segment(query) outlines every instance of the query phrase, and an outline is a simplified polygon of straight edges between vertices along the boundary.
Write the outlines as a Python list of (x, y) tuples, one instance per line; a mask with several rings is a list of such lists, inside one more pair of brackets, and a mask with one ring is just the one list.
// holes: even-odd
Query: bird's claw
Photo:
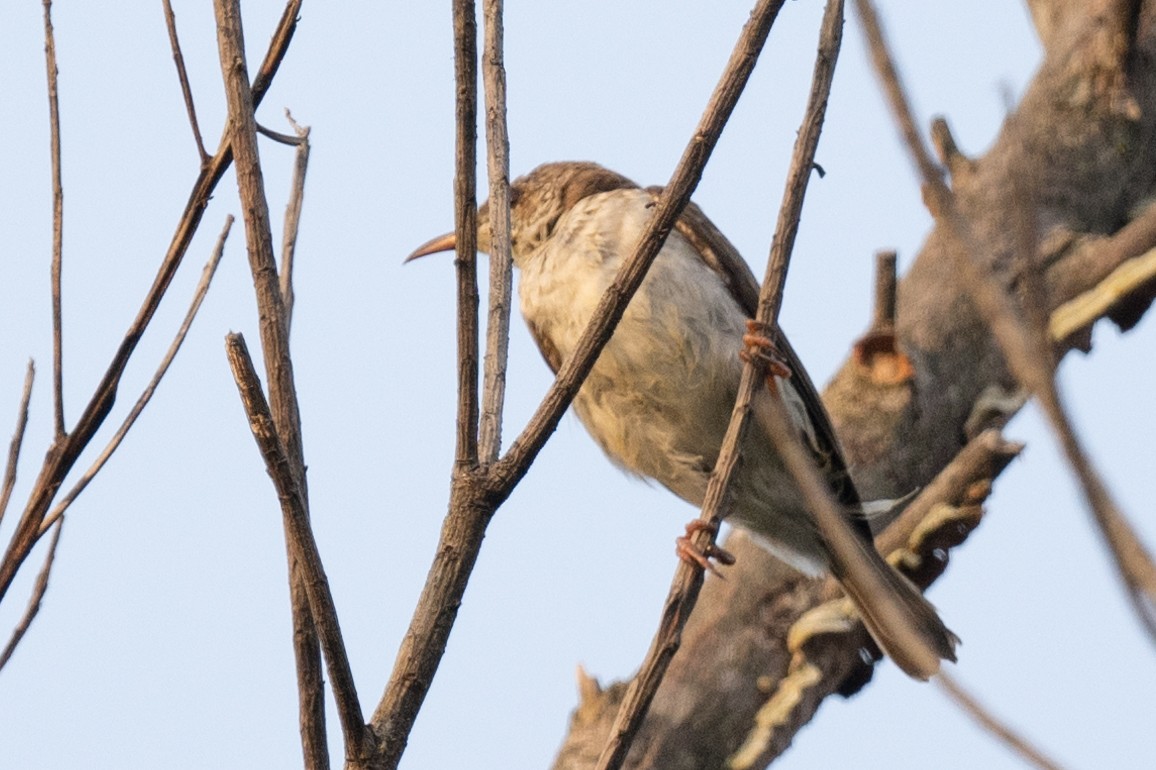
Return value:
[(676, 552), (680, 559), (691, 566), (696, 566), (702, 570), (708, 571), (720, 578), (724, 577), (715, 566), (712, 559), (723, 565), (729, 566), (734, 564), (736, 560), (732, 553), (710, 542), (705, 548), (698, 547), (693, 541), (694, 535), (701, 531), (709, 531), (713, 534), (717, 534), (718, 525), (699, 519), (693, 519), (686, 526), (686, 534), (676, 539)]
[(787, 363), (779, 353), (775, 344), (769, 335), (771, 331), (767, 325), (753, 319), (746, 320), (747, 332), (742, 338), (744, 346), (739, 355), (740, 359), (747, 363), (757, 359), (767, 367), (767, 380), (769, 387), (775, 388), (774, 377), (785, 379), (791, 377), (792, 373)]

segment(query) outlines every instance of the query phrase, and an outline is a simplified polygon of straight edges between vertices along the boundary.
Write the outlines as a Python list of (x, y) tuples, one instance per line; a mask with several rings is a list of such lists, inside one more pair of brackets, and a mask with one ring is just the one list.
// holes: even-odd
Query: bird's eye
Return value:
[(509, 203), (512, 208), (515, 204), (516, 205), (521, 196), (521, 192), (520, 188), (515, 187), (511, 187), (509, 193)]

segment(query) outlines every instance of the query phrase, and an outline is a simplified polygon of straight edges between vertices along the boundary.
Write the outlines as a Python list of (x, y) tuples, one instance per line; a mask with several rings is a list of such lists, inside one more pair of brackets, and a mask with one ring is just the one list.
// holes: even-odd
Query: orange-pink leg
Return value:
[(753, 319), (746, 320), (747, 332), (742, 338), (744, 346), (738, 354), (745, 363), (755, 359), (762, 361), (767, 368), (767, 385), (776, 392), (775, 378), (789, 378), (792, 373), (787, 363), (779, 353), (773, 341), (770, 337), (767, 326)]
[(717, 535), (718, 526), (699, 519), (693, 519), (686, 526), (686, 534), (676, 539), (676, 552), (681, 560), (689, 564), (722, 577), (721, 573), (717, 570), (711, 560), (716, 560), (721, 564), (729, 566), (735, 563), (735, 557), (728, 551), (714, 544), (709, 544), (704, 550), (694, 544), (693, 539), (694, 535), (701, 531), (709, 531)]

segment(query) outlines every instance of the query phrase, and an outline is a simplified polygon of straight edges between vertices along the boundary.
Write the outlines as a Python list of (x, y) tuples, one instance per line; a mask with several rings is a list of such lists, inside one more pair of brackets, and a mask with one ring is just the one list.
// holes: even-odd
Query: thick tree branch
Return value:
[[(1118, 573), (1140, 619), (1156, 643), (1156, 564), (1114, 500), (1078, 439), (1062, 402), (1054, 375), (1055, 365), (1042, 323), (1035, 323), (1029, 302), (1023, 312), (1018, 311), (992, 268), (984, 262), (981, 242), (956, 203), (955, 195), (944, 183), (914, 126), (912, 114), (870, 0), (855, 0), (866, 30), (875, 64), (914, 161), (921, 174), (926, 201), (951, 242), (946, 250), (965, 284), (965, 288), (987, 325), (1015, 379), (1038, 400), (1080, 484), (1088, 505), (1110, 551)], [(1028, 266), (1036, 253), (1034, 232), (1023, 238), (1033, 214), (1021, 210), (1016, 233), (1022, 240), (1012, 244), (1029, 288), (1042, 282)], [(1011, 209), (1030, 204), (1020, 192), (1024, 183), (1021, 178), (1019, 186), (1012, 186), (1007, 195)], [(1119, 94), (1109, 93), (1108, 111), (1117, 111)]]

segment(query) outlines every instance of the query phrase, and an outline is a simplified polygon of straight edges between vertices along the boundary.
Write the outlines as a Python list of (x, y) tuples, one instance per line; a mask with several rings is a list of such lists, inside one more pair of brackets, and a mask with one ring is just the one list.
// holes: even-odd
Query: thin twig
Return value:
[(1023, 387), (1036, 397), (1080, 484), (1089, 508), (1112, 555), (1114, 565), (1137, 614), (1152, 640), (1156, 642), (1156, 564), (1112, 497), (1078, 439), (1063, 406), (1055, 379), (1051, 348), (1042, 328), (1034, 328), (1025, 323), (992, 271), (985, 267), (979, 256), (983, 253), (969, 224), (956, 207), (954, 195), (942, 179), (916, 128), (908, 101), (889, 52), (871, 0), (856, 0), (873, 59), (892, 110), (906, 139), (909, 152), (922, 178), (927, 203), (958, 247), (947, 251), (954, 257), (954, 265), (969, 287), (970, 295), (1002, 351), (1009, 369)]
[(163, 0), (164, 14), (174, 60), (189, 121), (194, 137), (196, 146), (202, 167), (206, 165), (210, 158), (203, 143), (195, 110), (194, 102), (180, 45), (174, 13), (170, 0)]
[(233, 215), (227, 215), (225, 222), (203, 271), (184, 319), (167, 351), (150, 381), (102, 452), (76, 483), (60, 500), (41, 524), (41, 535), (58, 520), (103, 467), (118, 448), (152, 397), (161, 380), (167, 372), (179, 350), (203, 302), (223, 253), (224, 246), (234, 220)]
[(455, 138), (456, 158), (454, 193), (456, 248), (458, 399), (456, 427), (455, 465), (458, 469), (476, 467), (478, 455), (478, 313), (479, 301), (476, 264), (477, 213), (476, 206), (476, 138), (477, 58), (475, 7), (473, 0), (453, 0), (454, 51), (456, 94), (455, 110), (456, 130)]
[(372, 717), (371, 726), (378, 739), (377, 765), (388, 770), (397, 766), (442, 657), (490, 518), (503, 498), (492, 496), (482, 505), (477, 498), (485, 493), (478, 473), (478, 292), (476, 270), (477, 219), (475, 187), (476, 145), (476, 9), (472, 0), (453, 0), (455, 82), (455, 167), (454, 190), (457, 296), (457, 358), (458, 394), (454, 469), (452, 473), (449, 508), (443, 522), (439, 545), (387, 684)]
[(512, 297), (512, 262), (510, 240), (509, 162), (509, 141), (506, 120), (506, 85), (503, 48), (503, 0), (483, 0), (484, 48), (482, 63), (486, 111), (487, 163), (490, 186), (489, 211), (492, 244), (489, 257), (490, 279), (479, 446), (481, 463), (488, 464), (497, 460), (501, 446), (501, 427), (505, 392)]
[(43, 597), (46, 592), (49, 578), (54, 562), (57, 547), (64, 522), (62, 518), (57, 521), (56, 528), (50, 541), (44, 562), (35, 582), (25, 613), (13, 631), (8, 643), (0, 654), (0, 671), (5, 666), (29, 628), (39, 611)]
[[(823, 19), (810, 96), (793, 151), (791, 166), (768, 261), (767, 273), (760, 292), (758, 321), (775, 325), (807, 186), (810, 178), (841, 41), (843, 0), (828, 0)], [(681, 562), (662, 611), (660, 626), (640, 670), (628, 688), (597, 766), (601, 770), (614, 770), (621, 767), (670, 662), (681, 643), (682, 630), (695, 605), (703, 579), (702, 570)], [(709, 525), (696, 535), (696, 545), (702, 550), (712, 545), (729, 485), (739, 461), (741, 444), (749, 420), (751, 399), (764, 377), (763, 364), (752, 356), (744, 366), (738, 394), (727, 431), (707, 489), (700, 519)], [(763, 6), (755, 11), (735, 51), (735, 58), (743, 50), (753, 50), (757, 56), (778, 8)], [(759, 9), (769, 14), (758, 44), (750, 44), (747, 35), (758, 35)]]
[(53, 196), (53, 225), (51, 279), (53, 355), (54, 430), (57, 438), (65, 436), (65, 424), (63, 407), (62, 310), (61, 277), (62, 273), (63, 227), (63, 192), (61, 176), (61, 153), (60, 120), (58, 96), (58, 72), (56, 60), (54, 33), (51, 17), (52, 0), (43, 0), (45, 47), (50, 124), (51, 169)]
[(897, 253), (893, 249), (876, 252), (876, 267), (874, 287), (873, 319), (871, 327), (872, 332), (882, 332), (894, 329), (896, 315), (897, 293)]
[(16, 481), (19, 459), (29, 415), (29, 407), (32, 389), (35, 377), (35, 366), (33, 361), (29, 360), (18, 411), (17, 423), (9, 447), (9, 451), (2, 484), (0, 491), (0, 522), (3, 519)]
[(298, 125), (293, 119), (291, 114), (286, 109), (286, 117), (296, 135), (296, 148), (293, 179), (284, 221), (279, 285), (286, 316), (286, 324), (291, 330), (295, 300), (293, 284), (294, 259), (296, 250), (310, 150), (311, 146), (309, 140), (310, 128)]
[[(61, 483), (108, 414), (115, 400), (121, 377), (155, 313), (192, 240), (215, 187), (232, 161), (232, 151), (226, 134), (213, 160), (200, 170), (167, 252), (136, 317), (130, 325), (84, 410), (70, 434), (57, 437), (51, 446), (0, 565), (0, 601), (4, 597), (16, 574), (40, 536), (40, 526)], [(286, 6), (253, 86), (254, 103), (264, 97), (287, 51), (295, 29), (301, 0), (290, 0)]]
[[(245, 60), (239, 0), (214, 0), (219, 50), (228, 107), (231, 142), (236, 160), (236, 175), (242, 204), (251, 272), (255, 289), (264, 362), (268, 383), (272, 427), (282, 450), (294, 493), (290, 501), (282, 493), (282, 506), (288, 553), (299, 689), (302, 717), (310, 723), (303, 726), (303, 742), (308, 762), (317, 763), (324, 734), (321, 708), (314, 709), (314, 700), (323, 683), (314, 663), (317, 642), (308, 638), (316, 631), (331, 679), (348, 762), (355, 762), (362, 754), (368, 737), (332, 599), (308, 521), (308, 499), (300, 419), (288, 338), (288, 324), (278, 280), (272, 242), (271, 226), (258, 150), (255, 114)], [(307, 607), (295, 601), (304, 595)]]
[(990, 712), (963, 688), (955, 679), (945, 672), (941, 672), (938, 678), (939, 685), (955, 704), (1025, 761), (1041, 770), (1061, 770), (1061, 765), (1049, 758)]
[[(240, 333), (226, 336), (226, 350), (252, 432), (278, 494), (291, 539), (295, 542), (306, 575), (305, 584), (327, 661), (339, 712), (343, 717), (343, 728), (352, 727), (352, 734), (346, 734), (346, 760), (351, 763), (360, 758), (364, 741), (369, 738), (361, 718), (353, 679), (341, 634), (336, 610), (316, 541), (313, 537), (303, 491), (298, 483), (299, 476), (280, 439), (243, 337)], [(352, 720), (346, 726), (345, 717)]]
[[(270, 129), (257, 122), (255, 126), (258, 133), (286, 146), (299, 147), (303, 142), (302, 138), (298, 135), (290, 135)], [(295, 122), (291, 124), (298, 128)], [(288, 116), (288, 109), (286, 113)]]

